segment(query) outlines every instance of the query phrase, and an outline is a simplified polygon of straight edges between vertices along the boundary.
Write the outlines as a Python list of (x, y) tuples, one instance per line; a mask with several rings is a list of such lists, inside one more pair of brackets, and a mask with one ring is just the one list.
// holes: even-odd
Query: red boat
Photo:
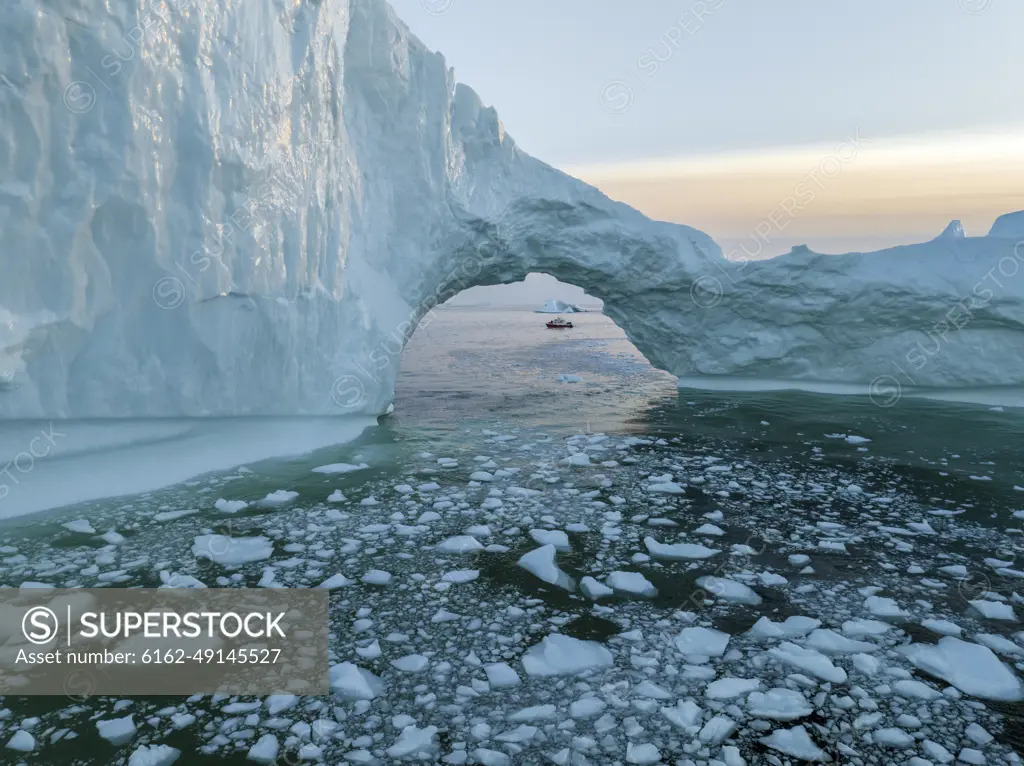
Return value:
[(559, 317), (546, 323), (546, 327), (549, 329), (572, 329), (573, 325), (571, 322)]

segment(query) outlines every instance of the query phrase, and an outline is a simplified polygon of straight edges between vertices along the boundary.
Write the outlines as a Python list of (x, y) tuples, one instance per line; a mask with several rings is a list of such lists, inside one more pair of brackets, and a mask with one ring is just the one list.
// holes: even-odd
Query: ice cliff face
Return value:
[(1023, 278), (1003, 275), (1024, 260), (1014, 218), (987, 238), (955, 239), (878, 253), (826, 257), (803, 251), (765, 263), (730, 264), (710, 237), (687, 227), (656, 222), (520, 152), (490, 109), (409, 32), (382, 0), (130, 0), (8, 0), (0, 27), (0, 418), (381, 412), (390, 402), (402, 344), (432, 307), (468, 286), (516, 281), (534, 270), (580, 286), (605, 301), (605, 309), (654, 364), (684, 377), (703, 375), (833, 381), (864, 385), (896, 371), (954, 307), (968, 301), (969, 319), (943, 331), (939, 349), (908, 373), (919, 386), (1019, 385), (1024, 379), (1021, 337)]

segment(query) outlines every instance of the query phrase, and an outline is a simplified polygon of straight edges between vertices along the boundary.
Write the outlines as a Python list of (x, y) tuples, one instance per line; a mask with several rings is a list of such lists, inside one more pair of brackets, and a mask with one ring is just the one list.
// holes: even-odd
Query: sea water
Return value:
[[(546, 330), (546, 316), (515, 310), (441, 309), (413, 338), (400, 360), (394, 412), (355, 440), (297, 457), (254, 462), (154, 491), (8, 519), (0, 532), (0, 582), (84, 586), (330, 587), (333, 661), (353, 663), (379, 677), (384, 690), (373, 700), (301, 698), (280, 712), (231, 713), (236, 699), (2, 700), (0, 745), (29, 717), (36, 748), (24, 758), (31, 763), (111, 763), (148, 743), (177, 747), (183, 763), (247, 762), (277, 748), (278, 757), (332, 762), (559, 763), (759, 762), (766, 755), (824, 760), (927, 757), (976, 749), (994, 763), (1012, 763), (1019, 734), (1017, 665), (1024, 656), (1019, 629), (1024, 471), (1019, 458), (1024, 421), (1018, 411), (919, 400), (878, 407), (868, 398), (785, 392), (731, 394), (677, 389), (675, 378), (651, 368), (610, 320), (599, 313), (572, 315), (573, 330)], [(196, 542), (219, 537), (249, 551), (244, 541), (262, 537), (258, 554), (234, 559), (196, 554)], [(141, 726), (129, 743), (114, 746), (100, 736), (95, 721), (130, 716)]]

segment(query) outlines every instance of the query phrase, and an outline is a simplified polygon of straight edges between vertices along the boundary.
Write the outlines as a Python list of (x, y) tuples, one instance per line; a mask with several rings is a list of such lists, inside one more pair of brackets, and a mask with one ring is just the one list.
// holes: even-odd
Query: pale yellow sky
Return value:
[(627, 203), (653, 218), (691, 225), (712, 235), (728, 254), (742, 246), (742, 257), (765, 257), (787, 251), (795, 244), (806, 244), (822, 253), (866, 250), (927, 240), (937, 235), (952, 219), (961, 219), (969, 237), (985, 235), (997, 215), (1024, 208), (1024, 130), (1020, 129), (982, 132), (932, 134), (894, 138), (876, 138), (854, 134), (843, 141), (830, 144), (615, 164), (563, 167), (565, 171), (596, 186), (611, 197)]

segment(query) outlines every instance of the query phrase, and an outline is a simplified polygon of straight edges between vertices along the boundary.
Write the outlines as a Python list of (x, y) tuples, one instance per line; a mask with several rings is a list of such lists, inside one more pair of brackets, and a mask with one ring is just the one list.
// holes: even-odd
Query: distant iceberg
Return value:
[(586, 311), (586, 309), (554, 299), (549, 299), (541, 309), (537, 309), (535, 313), (563, 314), (568, 313), (581, 313)]
[(962, 239), (966, 237), (966, 233), (960, 220), (952, 220), (947, 226), (938, 236), (935, 240), (956, 239)]

